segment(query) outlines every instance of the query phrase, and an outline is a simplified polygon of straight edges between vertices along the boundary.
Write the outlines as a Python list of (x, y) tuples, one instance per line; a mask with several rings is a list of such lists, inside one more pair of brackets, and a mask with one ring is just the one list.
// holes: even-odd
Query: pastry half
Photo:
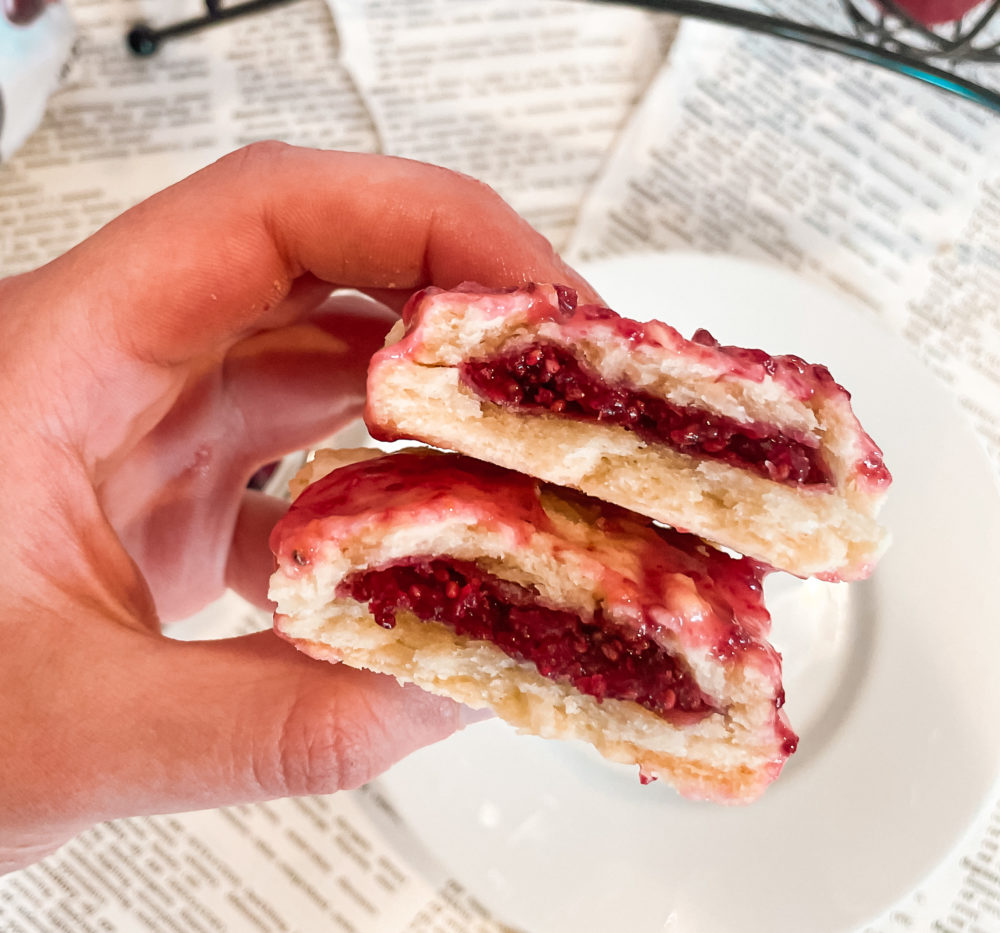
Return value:
[(562, 286), (536, 285), (497, 293), (468, 284), (450, 292), (431, 287), (415, 295), (369, 368), (366, 422), (372, 435), (381, 440), (408, 438), (475, 456), (607, 500), (797, 575), (844, 581), (866, 577), (888, 541), (875, 516), (891, 480), (878, 447), (859, 425), (848, 395), (824, 367), (797, 358), (720, 345), (704, 330), (688, 340), (666, 324), (630, 321), (603, 307), (577, 304), (575, 292)]
[(319, 452), (298, 485), (308, 484), (271, 535), (277, 562), (269, 596), (277, 603), (275, 630), (307, 654), (387, 674), (478, 708), (488, 707), (519, 729), (545, 737), (586, 740), (609, 759), (637, 765), (644, 780), (662, 778), (686, 796), (729, 802), (752, 801), (776, 777), (797, 743), (784, 713), (780, 657), (766, 640), (770, 620), (762, 600), (760, 567), (622, 509), (462, 455), (418, 448), (346, 463), (356, 452)]

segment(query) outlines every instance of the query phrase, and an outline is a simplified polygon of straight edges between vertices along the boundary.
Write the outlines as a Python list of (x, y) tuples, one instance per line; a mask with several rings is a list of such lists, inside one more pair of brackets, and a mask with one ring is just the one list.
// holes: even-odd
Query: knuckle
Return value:
[(282, 795), (306, 795), (321, 794), (358, 787), (373, 778), (380, 769), (376, 751), (380, 746), (375, 721), (338, 709), (338, 704), (334, 703), (321, 710), (298, 705), (291, 710), (280, 733), (277, 747), (276, 790)]
[(485, 202), (493, 202), (497, 207), (507, 210), (512, 210), (506, 200), (488, 183), (479, 178), (463, 172), (439, 167), (439, 171), (449, 172), (453, 178), (466, 189), (468, 198)]
[(231, 152), (219, 159), (216, 164), (219, 170), (229, 172), (238, 175), (255, 175), (264, 170), (271, 170), (277, 161), (283, 160), (292, 147), (285, 143), (275, 140), (264, 140), (253, 142)]

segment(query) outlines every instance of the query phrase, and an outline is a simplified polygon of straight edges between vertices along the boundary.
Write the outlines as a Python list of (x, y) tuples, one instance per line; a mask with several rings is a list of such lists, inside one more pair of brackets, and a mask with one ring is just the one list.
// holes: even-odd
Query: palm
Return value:
[[(191, 361), (186, 367), (166, 369), (152, 365), (139, 375), (134, 390), (147, 399), (147, 412), (156, 417), (160, 398), (174, 398), (172, 406), (144, 433), (124, 446), (120, 460), (99, 486), (99, 497), (110, 521), (150, 585), (160, 618), (167, 621), (194, 611), (220, 594), (226, 585), (227, 559), (245, 496), (246, 482), (257, 468), (289, 452), (318, 441), (361, 414), (367, 362), (393, 321), (388, 311), (373, 303), (349, 299), (329, 303), (298, 323), (242, 339), (223, 353)], [(280, 507), (255, 501), (251, 494), (248, 507), (263, 511), (262, 520), (274, 520)], [(257, 565), (262, 587), (265, 567)]]
[(142, 204), (46, 267), (0, 283), (0, 512), (3, 516), (0, 678), (0, 871), (29, 861), (98, 819), (357, 786), (415, 747), (448, 734), (458, 723), (455, 706), (376, 676), (311, 662), (268, 632), (230, 640), (182, 643), (158, 636), (158, 623), (201, 607), (228, 584), (262, 602), (271, 561), (266, 538), (283, 504), (246, 492), (246, 480), (260, 464), (319, 440), (360, 411), (367, 361), (389, 326), (391, 314), (326, 304), (333, 282), (398, 300), (416, 288), (477, 280), (488, 286), (557, 280), (591, 292), (495, 194), (465, 177), (398, 159), (257, 145), (243, 150)]

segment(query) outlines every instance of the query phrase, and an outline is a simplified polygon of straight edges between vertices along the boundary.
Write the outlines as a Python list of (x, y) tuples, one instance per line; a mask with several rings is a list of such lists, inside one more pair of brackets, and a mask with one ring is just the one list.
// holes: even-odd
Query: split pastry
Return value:
[(729, 802), (752, 801), (778, 774), (797, 742), (784, 713), (780, 656), (766, 641), (770, 620), (762, 600), (760, 564), (750, 559), (730, 556), (695, 537), (659, 526), (643, 516), (472, 458), (420, 447), (389, 454), (366, 451), (319, 451), (292, 487), (297, 497), (271, 536), (277, 563), (269, 594), (276, 603), (275, 630), (309, 655), (395, 676), (476, 708), (489, 707), (520, 730), (546, 737), (588, 741), (609, 759), (637, 765), (644, 780), (662, 778), (686, 796)]
[(470, 284), (448, 292), (432, 287), (414, 295), (369, 369), (366, 421), (370, 432), (381, 441), (408, 438), (468, 454), (609, 501), (796, 575), (846, 581), (866, 577), (888, 541), (875, 517), (891, 480), (880, 451), (853, 414), (849, 395), (823, 367), (792, 356), (721, 345), (703, 330), (688, 340), (666, 324), (632, 322), (603, 307), (577, 304), (576, 293), (564, 286), (539, 284), (496, 293)]

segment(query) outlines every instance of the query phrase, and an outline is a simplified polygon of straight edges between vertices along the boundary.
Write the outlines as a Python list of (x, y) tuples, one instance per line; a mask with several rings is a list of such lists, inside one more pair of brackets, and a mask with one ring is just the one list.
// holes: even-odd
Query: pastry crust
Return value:
[[(309, 483), (271, 537), (278, 563), (269, 594), (276, 602), (275, 631), (312, 656), (384, 673), (478, 708), (489, 707), (520, 730), (545, 737), (586, 740), (610, 760), (637, 764), (644, 776), (662, 778), (687, 796), (729, 802), (752, 801), (778, 774), (796, 742), (782, 708), (780, 656), (765, 641), (770, 621), (761, 599), (758, 568), (751, 560), (732, 558), (691, 537), (659, 529), (641, 517), (454, 454), (412, 450), (360, 461), (345, 467), (346, 452), (320, 452), (306, 468)], [(542, 676), (533, 662), (514, 659), (490, 641), (460, 635), (443, 622), (421, 620), (409, 609), (397, 608), (392, 628), (379, 626), (368, 607), (345, 593), (345, 580), (370, 569), (392, 567), (415, 556), (473, 563), (495, 577), (530, 589), (542, 605), (592, 619), (596, 611), (625, 632), (640, 626), (684, 663), (712, 708), (697, 714), (658, 714), (632, 700), (596, 699), (566, 681)]]
[[(638, 324), (596, 307), (576, 307), (574, 293), (560, 286), (535, 285), (507, 292), (490, 292), (469, 284), (452, 291), (429, 288), (415, 296), (369, 368), (366, 422), (372, 435), (384, 441), (407, 438), (474, 456), (612, 502), (799, 576), (849, 581), (867, 576), (889, 540), (875, 518), (891, 480), (878, 448), (854, 417), (848, 393), (822, 368), (793, 357), (720, 346), (705, 335), (687, 341), (664, 323)], [(463, 362), (493, 358), (540, 343), (566, 348), (598, 378), (741, 423), (774, 425), (816, 450), (830, 482), (811, 486), (784, 483), (711, 457), (696, 456), (647, 439), (617, 424), (587, 421), (548, 412), (528, 412), (489, 401), (462, 377)]]

